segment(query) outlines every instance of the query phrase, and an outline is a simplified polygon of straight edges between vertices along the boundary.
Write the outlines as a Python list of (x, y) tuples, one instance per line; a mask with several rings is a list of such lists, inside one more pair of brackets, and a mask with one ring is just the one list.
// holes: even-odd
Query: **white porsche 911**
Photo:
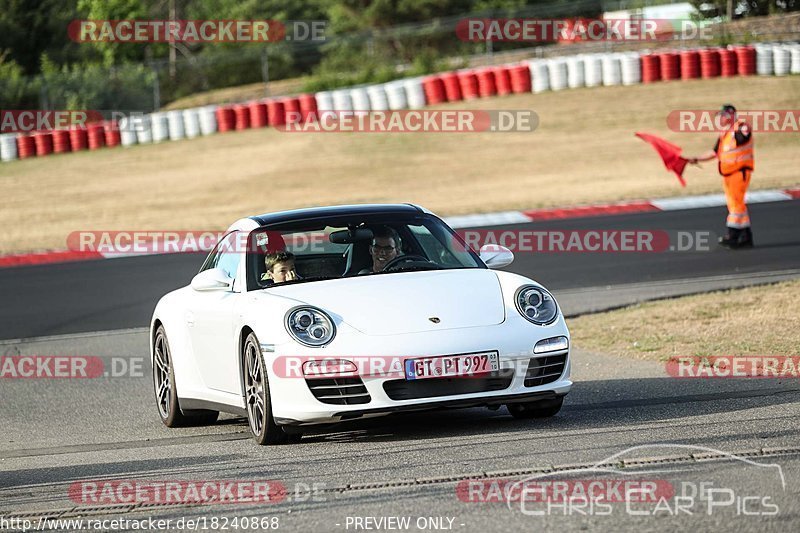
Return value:
[(167, 427), (215, 421), (220, 411), (246, 416), (258, 444), (293, 442), (310, 426), (399, 412), (439, 408), (484, 406), (495, 409), (503, 405), (517, 418), (549, 417), (557, 413), (571, 387), (568, 328), (553, 296), (537, 282), (515, 274), (493, 270), (510, 264), (514, 254), (500, 246), (486, 246), (476, 253), (442, 220), (419, 206), (405, 204), (322, 207), (274, 213), (242, 219), (232, 225), (188, 286), (169, 293), (158, 302), (151, 323), (151, 350), (155, 397), (160, 417)]

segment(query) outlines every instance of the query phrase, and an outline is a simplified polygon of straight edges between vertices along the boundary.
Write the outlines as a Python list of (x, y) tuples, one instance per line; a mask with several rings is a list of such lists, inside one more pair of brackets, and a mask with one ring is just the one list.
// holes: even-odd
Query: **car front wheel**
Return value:
[(563, 397), (549, 400), (542, 400), (534, 402), (516, 403), (508, 404), (507, 407), (509, 412), (514, 418), (521, 419), (548, 418), (556, 415), (560, 410), (563, 404)]
[(243, 348), (244, 368), (244, 385), (248, 420), (252, 434), (258, 444), (263, 445), (283, 444), (288, 442), (288, 436), (281, 427), (276, 424), (272, 412), (271, 400), (269, 388), (269, 382), (263, 357), (258, 341), (254, 333), (250, 333), (247, 337)]

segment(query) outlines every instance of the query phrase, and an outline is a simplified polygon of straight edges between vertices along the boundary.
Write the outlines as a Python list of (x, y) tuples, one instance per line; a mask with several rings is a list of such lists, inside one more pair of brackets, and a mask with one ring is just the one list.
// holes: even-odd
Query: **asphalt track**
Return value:
[[(258, 448), (249, 437), (246, 421), (226, 414), (212, 426), (171, 430), (162, 426), (155, 413), (145, 330), (101, 331), (145, 325), (158, 295), (188, 282), (200, 259), (182, 256), (160, 256), (0, 270), (0, 292), (4, 297), (1, 339), (84, 332), (39, 339), (0, 341), (0, 353), (85, 355), (141, 361), (139, 374), (83, 380), (0, 380), (0, 531), (21, 530), (20, 523), (2, 523), (9, 518), (39, 520), (40, 516), (93, 519), (173, 519), (169, 531), (202, 529), (176, 523), (181, 519), (205, 519), (208, 531), (213, 517), (277, 518), (282, 531), (483, 531), (560, 530), (668, 531), (683, 530), (797, 531), (800, 520), (800, 384), (797, 379), (677, 379), (668, 375), (663, 364), (572, 350), (574, 388), (559, 416), (543, 421), (515, 421), (504, 410), (468, 409), (403, 415), (340, 425), (306, 434), (298, 445)], [(535, 277), (560, 294), (578, 293), (586, 287), (643, 287), (685, 278), (726, 280), (732, 275), (764, 279), (765, 272), (790, 271), (800, 265), (800, 238), (796, 238), (800, 201), (752, 206), (758, 246), (752, 250), (626, 254), (518, 254), (512, 270)], [(626, 478), (666, 481), (678, 496), (700, 490), (682, 511), (616, 502), (610, 507), (552, 506), (466, 501), (459, 487), (468, 480), (522, 479), (537, 474), (563, 480), (571, 473), (572, 479), (613, 481)], [(272, 503), (189, 505), (94, 504), (72, 500), (68, 493), (75, 482), (182, 480), (274, 480), (289, 492)], [(569, 220), (517, 226), (513, 229), (651, 229), (692, 231), (719, 228), (723, 213), (715, 209)], [(410, 518), (409, 528), (392, 528), (389, 517)], [(598, 462), (608, 463), (602, 472), (589, 469)], [(130, 524), (106, 530), (141, 530)], [(80, 526), (61, 524), (56, 529), (74, 531)], [(726, 491), (712, 497), (709, 486)]]
[[(80, 332), (99, 331), (146, 326), (159, 297), (169, 291), (187, 284), (204, 259), (194, 254), (175, 254), (0, 269), (0, 292), (3, 296), (3, 304), (0, 308), (0, 339), (24, 338)], [(554, 291), (590, 287), (786, 270), (800, 268), (800, 200), (752, 205), (751, 211), (757, 248), (733, 252), (712, 246), (710, 250), (655, 253), (541, 253), (519, 252), (508, 270), (532, 277)], [(562, 220), (487, 228), (481, 230), (662, 230), (668, 232), (713, 232), (713, 241), (723, 229), (725, 208), (712, 208)]]

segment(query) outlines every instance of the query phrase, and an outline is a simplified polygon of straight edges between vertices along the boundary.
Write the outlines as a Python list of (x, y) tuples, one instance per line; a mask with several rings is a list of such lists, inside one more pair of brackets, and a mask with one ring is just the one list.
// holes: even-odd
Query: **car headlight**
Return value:
[(288, 312), (286, 316), (286, 328), (290, 335), (302, 344), (309, 346), (322, 346), (331, 342), (335, 335), (335, 327), (330, 317), (321, 310), (311, 307), (298, 307)]
[(554, 321), (558, 315), (558, 307), (555, 300), (551, 294), (545, 290), (541, 288), (533, 286), (524, 286), (517, 290), (515, 297), (516, 306), (521, 315), (531, 322), (538, 325), (546, 325)]

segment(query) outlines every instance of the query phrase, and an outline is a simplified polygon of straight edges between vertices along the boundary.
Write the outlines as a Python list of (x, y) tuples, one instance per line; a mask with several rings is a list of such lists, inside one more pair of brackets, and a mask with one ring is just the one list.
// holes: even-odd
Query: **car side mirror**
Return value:
[(234, 280), (228, 276), (226, 272), (218, 268), (212, 268), (199, 273), (191, 280), (191, 286), (195, 291), (229, 290), (232, 288)]
[(506, 266), (512, 263), (514, 259), (514, 254), (507, 248), (499, 245), (487, 244), (480, 248), (479, 255), (482, 261), (491, 269), (498, 269)]

